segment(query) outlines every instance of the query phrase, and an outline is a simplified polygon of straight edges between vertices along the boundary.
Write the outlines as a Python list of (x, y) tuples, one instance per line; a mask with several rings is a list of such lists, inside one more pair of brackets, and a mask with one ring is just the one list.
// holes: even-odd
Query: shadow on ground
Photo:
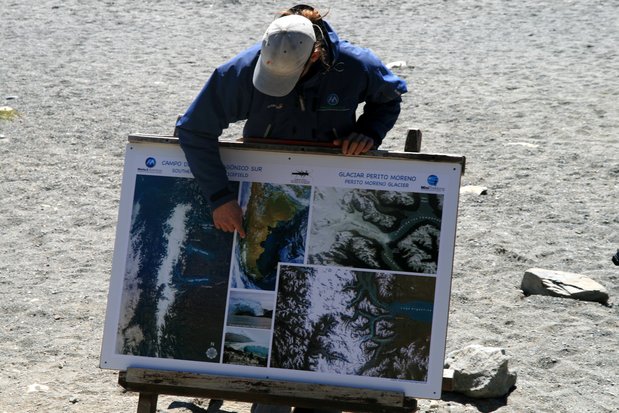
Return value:
[(461, 394), (449, 392), (444, 392), (442, 395), (441, 400), (448, 402), (452, 402), (464, 405), (472, 405), (482, 413), (491, 413), (507, 405), (507, 399), (509, 394), (503, 397), (498, 398), (478, 399), (465, 396)]
[(223, 405), (223, 400), (215, 400), (211, 399), (206, 409), (195, 404), (190, 402), (186, 402), (176, 401), (172, 402), (168, 407), (168, 409), (184, 409), (188, 410), (192, 413), (232, 413), (220, 409)]

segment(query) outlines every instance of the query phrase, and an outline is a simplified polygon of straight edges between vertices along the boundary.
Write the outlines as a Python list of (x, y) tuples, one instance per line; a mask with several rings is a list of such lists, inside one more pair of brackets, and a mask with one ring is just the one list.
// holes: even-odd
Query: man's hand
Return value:
[(243, 239), (246, 235), (243, 226), (242, 210), (236, 200), (232, 200), (216, 208), (212, 214), (215, 227), (220, 230), (227, 232), (233, 232), (236, 230)]
[(347, 155), (356, 155), (363, 154), (369, 151), (374, 145), (374, 140), (367, 136), (357, 133), (352, 132), (348, 137), (343, 140), (338, 139), (334, 141), (334, 145), (342, 147), (342, 154)]

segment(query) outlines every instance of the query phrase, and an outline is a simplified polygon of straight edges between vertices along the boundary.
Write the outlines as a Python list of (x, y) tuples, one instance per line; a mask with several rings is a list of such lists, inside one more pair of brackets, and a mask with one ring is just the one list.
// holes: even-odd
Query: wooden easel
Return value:
[[(312, 408), (319, 406), (348, 411), (387, 413), (409, 413), (417, 411), (417, 399), (406, 397), (404, 392), (364, 389), (342, 386), (302, 383), (269, 379), (255, 379), (203, 374), (135, 368), (129, 368), (125, 371), (120, 371), (118, 382), (124, 389), (139, 393), (137, 413), (156, 413), (158, 397), (161, 394), (222, 400)], [(406, 137), (405, 152), (420, 152), (422, 134), (420, 130), (410, 129)], [(453, 390), (453, 371), (444, 369), (442, 387), (443, 391)], [(277, 142), (250, 141), (251, 144), (271, 143), (277, 146)], [(298, 142), (297, 145), (304, 145), (308, 142)], [(334, 148), (322, 148), (331, 152)], [(288, 145), (296, 143), (287, 141)], [(138, 136), (134, 139), (146, 138)]]
[(137, 413), (155, 413), (159, 394), (230, 400), (234, 401), (304, 407), (328, 406), (330, 408), (351, 411), (364, 411), (382, 413), (410, 413), (417, 409), (417, 400), (405, 397), (404, 393), (363, 389), (340, 386), (300, 383), (268, 379), (263, 380), (178, 372), (130, 368), (119, 375), (119, 384), (127, 390), (140, 392)]
[[(417, 399), (409, 398), (400, 392), (383, 391), (346, 387), (273, 380), (262, 380), (223, 376), (132, 368), (119, 372), (119, 385), (129, 391), (139, 392), (137, 413), (155, 413), (159, 394), (226, 400), (274, 405), (280, 405), (312, 408), (326, 405), (330, 408), (348, 411), (358, 411), (382, 413), (409, 413), (417, 411)], [(442, 387), (443, 391), (453, 390), (453, 370), (444, 370)]]

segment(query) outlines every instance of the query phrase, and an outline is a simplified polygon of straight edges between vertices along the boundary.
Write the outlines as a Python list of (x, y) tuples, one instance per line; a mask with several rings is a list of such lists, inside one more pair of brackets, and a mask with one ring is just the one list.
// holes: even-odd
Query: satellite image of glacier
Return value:
[(322, 265), (421, 273), (428, 274), (436, 274), (439, 252), (439, 245), (443, 204), (443, 195), (439, 194), (325, 187), (315, 187), (313, 203), (310, 234), (308, 242), (308, 263)]
[(434, 306), (435, 278), (430, 276), (397, 274), (382, 272), (360, 271), (337, 267), (282, 265), (280, 269), (270, 367), (338, 374), (369, 376), (404, 380), (427, 381), (427, 374), (432, 321)]
[(279, 185), (267, 183), (253, 183), (243, 182), (241, 186), (241, 206), (244, 211), (244, 224), (247, 229), (247, 235), (245, 239), (238, 238), (235, 246), (231, 280), (231, 287), (274, 291), (278, 263), (304, 263), (311, 187), (302, 185)]
[(116, 349), (118, 353), (130, 355), (216, 362), (220, 362), (225, 308), (230, 268), (230, 257), (233, 239), (232, 234), (214, 229), (210, 211), (194, 179), (144, 175), (137, 175), (133, 201), (130, 232)]

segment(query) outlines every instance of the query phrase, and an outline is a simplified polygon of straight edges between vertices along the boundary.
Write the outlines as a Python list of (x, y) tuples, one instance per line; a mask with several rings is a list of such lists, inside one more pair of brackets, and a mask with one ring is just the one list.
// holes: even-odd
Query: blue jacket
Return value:
[[(229, 124), (241, 120), (246, 120), (243, 132), (243, 137), (260, 137), (329, 142), (339, 138), (343, 139), (353, 132), (358, 132), (374, 139), (375, 147), (379, 146), (386, 134), (394, 126), (400, 111), (401, 95), (407, 91), (405, 82), (393, 74), (371, 51), (340, 40), (331, 27), (325, 22), (329, 35), (332, 63), (329, 69), (322, 67), (305, 80), (299, 83), (291, 93), (283, 97), (273, 97), (260, 93), (252, 84), (253, 73), (260, 51), (260, 44), (254, 45), (215, 70), (195, 100), (177, 123), (178, 137), (192, 172), (213, 208), (236, 198), (229, 189), (226, 172), (219, 155), (218, 138)], [(362, 114), (356, 119), (356, 108), (361, 103), (365, 103)]]

